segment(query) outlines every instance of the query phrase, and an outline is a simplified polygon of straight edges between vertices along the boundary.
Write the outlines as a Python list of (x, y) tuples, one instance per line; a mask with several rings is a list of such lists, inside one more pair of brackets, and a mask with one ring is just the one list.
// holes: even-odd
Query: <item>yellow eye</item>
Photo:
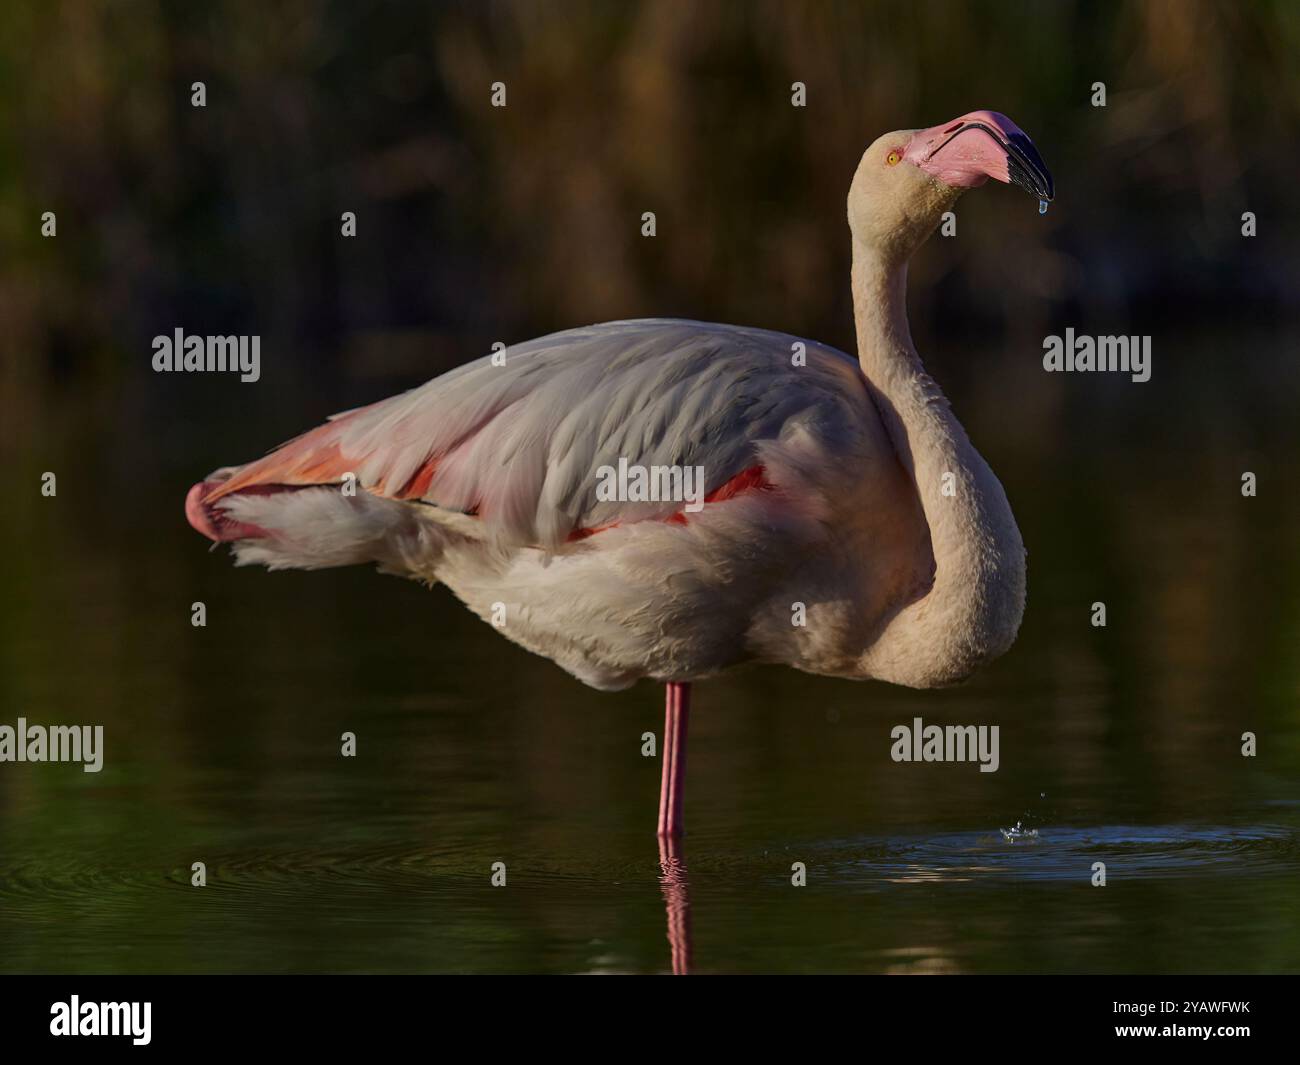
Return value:
[(901, 156), (899, 152), (895, 151), (891, 151), (887, 157), (887, 163), (889, 166), (893, 166), (897, 164), (901, 161)]

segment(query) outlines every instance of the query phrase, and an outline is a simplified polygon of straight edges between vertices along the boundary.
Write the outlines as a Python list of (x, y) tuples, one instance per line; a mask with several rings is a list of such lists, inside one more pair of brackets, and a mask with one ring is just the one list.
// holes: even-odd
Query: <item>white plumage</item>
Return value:
[[(906, 262), (962, 191), (991, 175), (1051, 197), (1051, 180), (1027, 137), (1003, 116), (977, 111), (950, 125), (883, 136), (865, 152), (849, 196), (858, 359), (816, 342), (766, 330), (666, 319), (622, 321), (552, 334), (466, 365), (403, 395), (343, 414), (248, 466), (220, 470), (191, 491), (186, 513), (213, 539), (232, 541), (240, 564), (313, 568), (374, 560), (385, 571), (445, 585), (501, 632), (600, 689), (619, 689), (643, 677), (685, 683), (749, 661), (781, 662), (811, 672), (926, 687), (952, 683), (1011, 646), (1025, 600), (1025, 552), (1002, 487), (969, 441), (912, 347), (905, 311)], [(702, 467), (708, 500), (696, 514), (677, 502), (601, 499), (597, 472), (621, 462), (641, 467)]]
[[(212, 503), (231, 518), (272, 534), (233, 542), (240, 564), (311, 568), (375, 560), (384, 571), (446, 584), (482, 618), (504, 604), (503, 633), (600, 689), (624, 688), (639, 678), (693, 680), (748, 660), (781, 661), (815, 672), (851, 674), (868, 634), (862, 601), (882, 606), (921, 586), (933, 565), (926, 547), (914, 551), (904, 574), (897, 572), (898, 555), (926, 538), (919, 506), (903, 524), (882, 484), (904, 491), (904, 479), (855, 360), (833, 348), (776, 332), (678, 320), (637, 320), (566, 331), (508, 348), (502, 365), (483, 358), (400, 396), (343, 415), (248, 468), (245, 477), (293, 483), (293, 449), (310, 464), (335, 447), (364, 490), (350, 497), (334, 486), (268, 494), (228, 493)], [(763, 484), (687, 515), (681, 502), (598, 502), (596, 470), (621, 460), (641, 466), (701, 466), (710, 494), (747, 470), (761, 467)], [(417, 497), (394, 497), (432, 459), (437, 469)], [(572, 541), (575, 530), (602, 530)]]

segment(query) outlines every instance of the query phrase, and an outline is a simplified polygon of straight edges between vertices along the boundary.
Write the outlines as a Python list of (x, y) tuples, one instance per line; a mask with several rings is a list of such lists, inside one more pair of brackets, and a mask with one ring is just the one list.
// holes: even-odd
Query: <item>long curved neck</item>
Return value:
[(931, 687), (961, 680), (984, 661), (1005, 651), (1014, 640), (1023, 612), (1025, 596), (1025, 550), (1002, 485), (969, 440), (937, 384), (926, 373), (912, 343), (906, 315), (906, 259), (892, 260), (854, 239), (852, 285), (860, 366), (902, 466), (914, 485), (929, 531), (935, 572), (929, 590), (897, 612), (862, 658), (862, 668), (869, 676), (917, 687)]

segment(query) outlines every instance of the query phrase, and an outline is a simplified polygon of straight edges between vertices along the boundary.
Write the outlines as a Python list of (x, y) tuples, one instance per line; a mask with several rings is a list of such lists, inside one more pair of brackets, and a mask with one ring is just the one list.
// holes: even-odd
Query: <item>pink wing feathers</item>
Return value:
[[(800, 433), (842, 457), (845, 470), (872, 445), (865, 437), (877, 423), (855, 361), (835, 349), (769, 331), (677, 320), (636, 320), (565, 331), (505, 349), (503, 365), (482, 358), (399, 396), (341, 414), (242, 468), (218, 471), (192, 490), (186, 507), (192, 523), (216, 540), (266, 535), (264, 530), (225, 513), (232, 497), (272, 494), (308, 486), (338, 484), (351, 472), (364, 492), (388, 501), (425, 504), (478, 519), (485, 537), (503, 544), (557, 547), (619, 524), (642, 520), (687, 520), (681, 501), (633, 502), (597, 499), (597, 469), (625, 461), (644, 466), (702, 467), (708, 504), (774, 486), (763, 464), (763, 450)], [(801, 344), (807, 361), (792, 358)]]

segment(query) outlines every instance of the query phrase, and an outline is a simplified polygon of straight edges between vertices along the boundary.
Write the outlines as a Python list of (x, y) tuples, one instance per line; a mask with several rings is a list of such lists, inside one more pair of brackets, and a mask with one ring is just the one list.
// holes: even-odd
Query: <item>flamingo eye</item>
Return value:
[(891, 151), (887, 157), (887, 165), (892, 166), (897, 165), (901, 160), (901, 154), (897, 151)]

